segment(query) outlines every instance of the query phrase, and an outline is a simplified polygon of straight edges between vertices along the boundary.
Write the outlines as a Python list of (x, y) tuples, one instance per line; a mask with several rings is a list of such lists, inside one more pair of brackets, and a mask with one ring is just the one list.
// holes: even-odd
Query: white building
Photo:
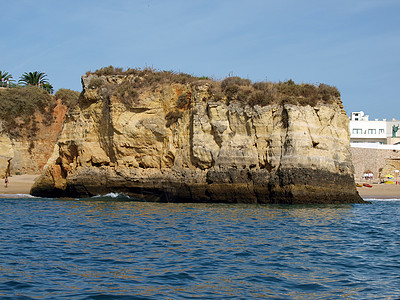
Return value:
[(394, 145), (400, 143), (400, 132), (396, 132), (399, 128), (400, 121), (393, 119), (390, 122), (385, 119), (381, 120), (376, 119), (374, 120), (369, 120), (369, 115), (365, 115), (363, 111), (358, 112), (352, 112), (351, 115), (349, 124), (350, 134), (350, 140), (351, 146), (357, 146), (355, 147), (363, 146), (360, 144), (366, 144), (371, 146), (376, 145)]

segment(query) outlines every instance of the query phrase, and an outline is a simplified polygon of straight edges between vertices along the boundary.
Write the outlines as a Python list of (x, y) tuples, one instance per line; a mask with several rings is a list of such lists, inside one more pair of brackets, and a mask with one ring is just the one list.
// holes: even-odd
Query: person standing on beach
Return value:
[(5, 180), (5, 186), (7, 189), (8, 185), (8, 178), (6, 175)]

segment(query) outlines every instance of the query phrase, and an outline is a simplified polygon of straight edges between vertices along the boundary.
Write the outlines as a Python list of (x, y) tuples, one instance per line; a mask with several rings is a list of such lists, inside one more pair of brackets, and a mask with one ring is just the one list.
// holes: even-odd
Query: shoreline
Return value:
[(5, 187), (4, 177), (0, 182), (0, 198), (4, 198), (8, 196), (9, 195), (28, 195), (30, 194), (30, 190), (35, 181), (40, 175), (41, 174), (36, 174), (32, 175), (11, 175), (8, 179), (8, 185), (9, 186)]
[[(30, 190), (33, 185), (35, 181), (41, 174), (34, 174), (32, 175), (13, 175), (8, 178), (9, 179), (8, 188), (5, 187), (4, 179), (1, 179), (0, 184), (0, 198), (8, 197), (8, 195), (30, 195)], [(400, 185), (392, 184), (372, 184), (372, 188), (364, 187), (357, 187), (358, 194), (364, 199), (400, 199)]]
[(371, 188), (367, 187), (357, 187), (357, 191), (358, 191), (360, 196), (365, 200), (366, 199), (400, 199), (400, 185), (392, 184), (371, 184), (372, 186)]

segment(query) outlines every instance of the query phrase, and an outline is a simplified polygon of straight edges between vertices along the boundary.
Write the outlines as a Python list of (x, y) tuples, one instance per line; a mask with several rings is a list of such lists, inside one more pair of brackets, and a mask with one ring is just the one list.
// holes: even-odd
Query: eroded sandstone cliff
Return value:
[(53, 95), (49, 94), (47, 91), (40, 87), (27, 85), (29, 86), (18, 86), (7, 88), (0, 88), (0, 178), (17, 174), (40, 174), (52, 153), (59, 133), (60, 133), (67, 109), (76, 105), (80, 93), (78, 92), (66, 89), (60, 89)]
[(213, 83), (206, 80), (187, 83), (162, 83), (150, 85), (136, 84), (147, 79), (139, 74), (100, 76), (92, 73), (82, 77), (83, 91), (78, 106), (67, 114), (64, 126), (53, 152), (41, 176), (30, 192), (36, 196), (83, 197), (113, 192), (118, 192), (148, 201), (233, 202), (252, 203), (319, 203), (362, 202), (354, 186), (353, 169), (349, 144), (348, 119), (338, 98), (328, 101), (317, 101), (312, 106), (307, 104), (292, 104), (288, 101), (272, 102), (266, 105), (254, 105), (241, 101), (239, 95), (219, 96), (212, 87)]
[(37, 112), (34, 115), (36, 124), (34, 135), (26, 132), (25, 124), (19, 124), (15, 125), (21, 130), (21, 134), (17, 136), (10, 134), (8, 130), (3, 126), (3, 122), (0, 120), (0, 177), (18, 174), (40, 174), (53, 151), (54, 145), (61, 130), (65, 115), (66, 110), (66, 106), (61, 103), (59, 99), (50, 113), (52, 118), (50, 122), (42, 119), (49, 117)]

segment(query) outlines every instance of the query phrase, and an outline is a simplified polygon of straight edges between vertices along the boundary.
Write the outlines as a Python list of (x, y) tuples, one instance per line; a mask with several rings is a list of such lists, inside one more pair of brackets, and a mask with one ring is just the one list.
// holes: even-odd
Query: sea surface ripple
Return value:
[(266, 299), (399, 299), (400, 292), (400, 201), (374, 201), (370, 204), (302, 206), (210, 204), (185, 204), (137, 202), (115, 195), (87, 199), (10, 198), (0, 200), (0, 299)]

